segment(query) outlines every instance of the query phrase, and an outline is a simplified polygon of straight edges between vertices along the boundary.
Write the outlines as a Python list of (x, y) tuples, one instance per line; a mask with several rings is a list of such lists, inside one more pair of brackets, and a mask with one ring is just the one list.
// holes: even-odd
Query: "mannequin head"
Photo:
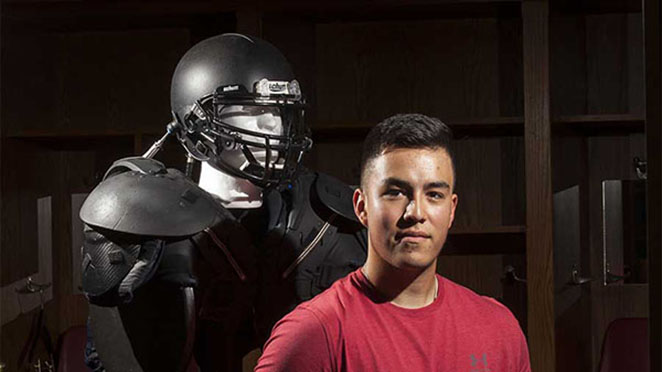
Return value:
[[(267, 168), (273, 166), (277, 169), (282, 169), (284, 159), (279, 157), (279, 152), (271, 147), (279, 144), (279, 139), (269, 140), (273, 137), (279, 138), (283, 133), (283, 126), (278, 107), (268, 106), (226, 105), (221, 110), (217, 118), (229, 127), (233, 127), (245, 131), (236, 135), (248, 142), (258, 143), (264, 146), (247, 146), (247, 149), (262, 167)], [(217, 157), (209, 160), (210, 163), (215, 164), (222, 159), (226, 164), (243, 171), (251, 164), (242, 148), (236, 147), (231, 149), (226, 149)], [(266, 136), (255, 136), (247, 133), (256, 132)], [(268, 139), (271, 143), (268, 151), (265, 145)], [(271, 164), (266, 164), (268, 155)]]
[[(219, 156), (202, 162), (201, 174), (199, 184), (202, 188), (221, 199), (224, 205), (229, 208), (256, 208), (262, 206), (262, 188), (244, 178), (238, 177), (228, 173), (223, 170), (226, 165), (242, 170), (249, 166), (250, 162), (242, 148), (225, 149)], [(226, 105), (220, 111), (217, 118), (227, 126), (242, 130), (242, 133), (237, 133), (244, 141), (263, 145), (273, 136), (277, 138), (283, 135), (283, 124), (278, 108), (272, 106)], [(275, 149), (270, 149), (268, 155), (265, 146), (247, 146), (247, 149), (255, 160), (264, 168), (273, 167), (277, 169), (282, 169), (284, 160)], [(248, 131), (262, 134), (263, 136), (248, 135)], [(278, 145), (278, 139), (273, 139), (271, 145)], [(221, 159), (225, 165), (219, 165)], [(267, 164), (267, 158), (271, 164)]]
[(223, 34), (202, 41), (191, 48), (180, 60), (173, 76), (171, 88), (171, 107), (177, 125), (175, 132), (180, 142), (192, 157), (202, 162), (205, 174), (214, 169), (232, 177), (247, 180), (257, 187), (264, 188), (290, 183), (295, 177), (303, 154), (312, 144), (303, 121), (303, 110), (304, 102), (299, 85), (285, 57), (272, 45), (258, 38), (237, 34)]

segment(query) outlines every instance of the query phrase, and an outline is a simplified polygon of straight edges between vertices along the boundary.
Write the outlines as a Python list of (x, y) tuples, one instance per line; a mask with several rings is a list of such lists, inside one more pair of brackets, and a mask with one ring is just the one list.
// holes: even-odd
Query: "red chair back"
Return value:
[(628, 372), (649, 371), (650, 367), (648, 331), (648, 318), (624, 318), (614, 320), (607, 329), (603, 343), (602, 352), (599, 372)]
[(60, 336), (58, 354), (58, 372), (89, 372), (89, 371), (84, 362), (84, 353), (86, 342), (86, 326), (75, 326), (68, 329)]

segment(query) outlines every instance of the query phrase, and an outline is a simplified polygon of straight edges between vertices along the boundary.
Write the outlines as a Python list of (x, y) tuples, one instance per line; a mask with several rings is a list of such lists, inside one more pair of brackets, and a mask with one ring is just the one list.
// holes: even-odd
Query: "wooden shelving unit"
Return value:
[[(599, 191), (593, 186), (603, 178), (631, 177), (631, 156), (641, 156), (646, 123), (659, 120), (659, 75), (659, 68), (642, 77), (636, 73), (645, 65), (659, 67), (659, 3), (644, 1), (657, 15), (648, 14), (647, 45), (637, 33), (642, 12), (641, 1), (493, 1), (485, 0), (356, 2), (352, 0), (244, 2), (193, 1), (43, 2), (12, 1), (3, 5), (3, 30), (7, 30), (4, 58), (3, 93), (3, 213), (22, 214), (22, 222), (8, 221), (2, 231), (21, 232), (30, 220), (28, 194), (54, 194), (55, 249), (68, 250), (69, 193), (86, 191), (96, 173), (121, 152), (138, 154), (163, 132), (157, 122), (168, 119), (169, 77), (180, 55), (194, 42), (221, 32), (236, 31), (261, 36), (275, 44), (290, 59), (309, 100), (308, 122), (316, 146), (308, 157), (314, 167), (355, 184), (356, 161), (362, 140), (374, 123), (395, 112), (421, 112), (439, 117), (450, 125), (456, 135), (460, 205), (464, 215), (459, 215), (442, 255), (449, 262), (475, 257), (493, 271), (473, 270), (468, 275), (482, 275), (494, 282), (502, 278), (502, 270), (492, 269), (503, 263), (516, 265), (529, 284), (503, 288), (503, 298), (526, 327), (534, 371), (549, 372), (566, 368), (569, 360), (582, 359), (580, 368), (563, 371), (595, 370), (602, 334), (610, 318), (634, 314), (643, 289), (633, 295), (623, 288), (607, 292), (593, 284), (582, 291), (591, 307), (583, 315), (592, 335), (574, 337), (587, 346), (576, 346), (583, 354), (561, 356), (555, 348), (559, 337), (552, 269), (555, 264), (549, 222), (552, 211), (550, 199), (555, 189), (579, 183), (582, 192), (583, 220), (582, 261), (587, 270), (596, 271), (599, 240)], [(55, 305), (53, 318), (62, 318), (56, 332), (77, 321), (72, 301), (62, 298)], [(71, 286), (66, 273), (71, 264), (64, 252), (53, 273), (64, 278), (53, 285), (64, 294)], [(39, 92), (43, 107), (34, 110), (34, 92)], [(633, 305), (615, 305), (604, 299), (610, 296)], [(18, 157), (25, 169), (8, 171)], [(58, 179), (56, 187), (47, 187), (44, 178)], [(26, 176), (31, 167), (39, 170), (43, 176)], [(644, 85), (648, 88), (646, 105), (642, 103)], [(590, 315), (600, 306), (605, 309), (599, 316)], [(89, 49), (99, 53), (99, 58), (85, 54)]]
[(555, 119), (553, 124), (555, 129), (560, 128), (573, 130), (582, 132), (587, 135), (594, 135), (602, 133), (614, 132), (627, 133), (644, 133), (645, 121), (643, 115), (633, 114), (604, 114), (600, 115), (584, 115), (562, 116)]
[(521, 225), (516, 225), (512, 226), (501, 226), (474, 228), (453, 228), (449, 231), (449, 235), (447, 243), (442, 251), (442, 255), (473, 255), (496, 254), (517, 254), (522, 255), (526, 253), (526, 227)]

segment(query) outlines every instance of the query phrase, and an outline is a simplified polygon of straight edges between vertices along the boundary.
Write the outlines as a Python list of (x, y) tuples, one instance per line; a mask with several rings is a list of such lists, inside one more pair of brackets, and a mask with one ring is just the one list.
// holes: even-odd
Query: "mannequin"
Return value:
[[(275, 47), (260, 39), (237, 34), (225, 34), (206, 39), (192, 47), (180, 60), (171, 84), (171, 103), (174, 121), (167, 126), (167, 134), (142, 157), (126, 158), (115, 162), (81, 208), (81, 218), (86, 224), (83, 252), (83, 288), (90, 302), (90, 329), (101, 361), (107, 371), (186, 371), (194, 360), (202, 371), (242, 371), (241, 360), (245, 353), (263, 344), (275, 322), (301, 302), (329, 287), (334, 281), (359, 267), (365, 260), (367, 248), (365, 232), (354, 216), (351, 201), (352, 189), (332, 177), (307, 170), (300, 165), (303, 153), (313, 145), (303, 120), (303, 95), (286, 59)], [(151, 158), (166, 138), (174, 134), (189, 156), (201, 162), (200, 178), (197, 183)], [(202, 73), (206, 79), (195, 78)]]

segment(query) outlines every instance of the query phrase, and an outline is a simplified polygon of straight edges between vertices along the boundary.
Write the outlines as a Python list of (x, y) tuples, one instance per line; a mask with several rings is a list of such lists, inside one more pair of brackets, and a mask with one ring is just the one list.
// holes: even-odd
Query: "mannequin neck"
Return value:
[(198, 184), (201, 188), (220, 199), (225, 208), (232, 208), (245, 209), (258, 208), (262, 206), (262, 189), (247, 180), (229, 175), (217, 169), (207, 162), (201, 162), (201, 167), (200, 178)]

